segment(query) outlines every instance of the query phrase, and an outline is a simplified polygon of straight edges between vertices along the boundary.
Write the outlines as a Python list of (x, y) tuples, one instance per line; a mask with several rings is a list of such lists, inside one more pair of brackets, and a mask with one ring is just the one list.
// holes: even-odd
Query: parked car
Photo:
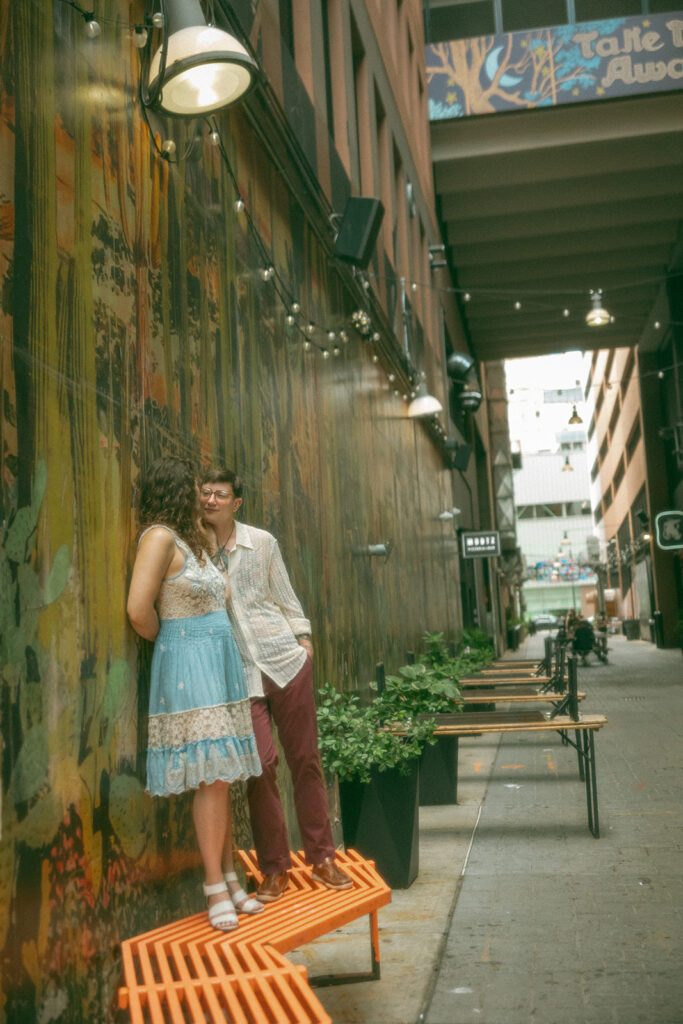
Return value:
[(557, 624), (557, 620), (555, 616), (551, 614), (538, 614), (532, 618), (532, 622), (536, 629), (549, 629), (556, 628)]

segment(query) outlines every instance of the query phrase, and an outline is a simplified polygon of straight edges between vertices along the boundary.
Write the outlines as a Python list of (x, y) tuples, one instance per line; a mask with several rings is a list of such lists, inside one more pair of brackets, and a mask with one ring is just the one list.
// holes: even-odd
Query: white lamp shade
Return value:
[(411, 401), (408, 407), (407, 413), (410, 418), (424, 418), (436, 415), (443, 411), (442, 406), (438, 399), (427, 393), (426, 387), (423, 383), (418, 390), (417, 396)]
[(612, 318), (609, 313), (601, 304), (601, 292), (595, 292), (591, 294), (592, 307), (586, 316), (586, 322), (588, 326), (602, 326), (608, 324)]
[[(258, 67), (243, 45), (227, 32), (214, 26), (200, 24), (180, 29), (169, 36), (165, 71), (158, 105), (169, 115), (195, 117), (226, 107), (241, 98), (254, 83)], [(162, 49), (160, 46), (152, 60), (149, 77), (150, 89), (155, 88), (159, 74)]]

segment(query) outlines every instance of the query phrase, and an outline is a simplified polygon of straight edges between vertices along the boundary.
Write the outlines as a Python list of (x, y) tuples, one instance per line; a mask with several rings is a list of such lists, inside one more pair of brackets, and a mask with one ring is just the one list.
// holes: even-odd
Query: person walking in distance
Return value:
[(326, 789), (320, 764), (312, 672), (313, 649), (310, 624), (292, 587), (276, 539), (268, 532), (236, 521), (235, 517), (242, 503), (242, 484), (235, 471), (219, 467), (204, 473), (199, 490), (205, 524), (213, 529), (216, 542), (211, 561), (230, 582), (231, 600), (228, 611), (244, 666), (262, 775), (247, 780), (249, 813), (260, 869), (264, 877), (255, 895), (261, 903), (279, 899), (288, 888), (291, 862), (286, 824), (276, 780), (278, 760), (272, 729), (274, 723), (292, 776), (296, 812), (307, 862), (312, 865), (312, 878), (330, 890), (350, 889), (353, 881), (337, 866), (328, 812)]

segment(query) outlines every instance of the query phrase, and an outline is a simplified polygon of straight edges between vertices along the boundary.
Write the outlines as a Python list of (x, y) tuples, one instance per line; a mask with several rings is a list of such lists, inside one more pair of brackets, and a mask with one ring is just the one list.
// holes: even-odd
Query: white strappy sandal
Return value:
[(237, 888), (229, 888), (236, 883), (240, 883), (237, 874), (233, 872), (225, 872), (224, 876), (232, 902), (237, 912), (252, 915), (259, 914), (265, 909), (263, 904), (257, 900), (250, 897), (247, 894), (238, 884)]
[[(228, 894), (228, 898), (208, 906), (208, 916), (213, 929), (226, 932), (234, 930), (238, 927), (238, 920), (234, 904)], [(208, 897), (222, 893), (229, 893), (228, 887), (225, 881), (209, 885), (203, 884), (204, 896)]]

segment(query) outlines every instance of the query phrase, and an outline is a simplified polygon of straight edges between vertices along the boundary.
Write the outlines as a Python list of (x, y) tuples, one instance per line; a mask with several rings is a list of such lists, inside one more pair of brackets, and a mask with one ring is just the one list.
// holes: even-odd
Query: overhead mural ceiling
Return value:
[[(559, 351), (656, 343), (656, 332), (665, 328), (661, 299), (667, 277), (681, 268), (683, 194), (683, 11), (669, 15), (622, 19), (437, 44), (427, 49), (435, 181), (450, 270), (433, 271), (433, 285), (458, 289), (474, 355), (483, 361)], [(591, 306), (590, 291), (599, 289), (612, 320), (603, 327), (587, 327), (585, 317)]]

